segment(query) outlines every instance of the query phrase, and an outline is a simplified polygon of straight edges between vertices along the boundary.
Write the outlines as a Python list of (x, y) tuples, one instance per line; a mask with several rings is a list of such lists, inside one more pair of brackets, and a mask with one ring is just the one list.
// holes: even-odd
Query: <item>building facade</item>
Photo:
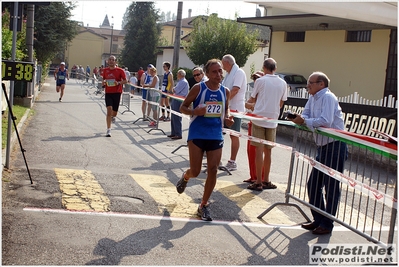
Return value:
[[(271, 28), (270, 49), (270, 54), (278, 63), (278, 72), (289, 72), (301, 74), (306, 77), (315, 71), (325, 72), (331, 80), (330, 87), (338, 97), (345, 97), (356, 92), (364, 98), (372, 100), (378, 100), (388, 95), (397, 96), (397, 25), (391, 25), (389, 18), (379, 21), (370, 21), (375, 17), (383, 17), (383, 14), (376, 13), (382, 10), (376, 7), (367, 9), (364, 6), (372, 3), (346, 3), (347, 10), (368, 10), (369, 14), (363, 14), (363, 20), (340, 17), (344, 11), (341, 3), (331, 3), (316, 3), (314, 8), (309, 7), (312, 3), (307, 6), (308, 10), (318, 10), (318, 14), (303, 12), (291, 9), (289, 3), (275, 3), (258, 1), (265, 9), (263, 17), (245, 18), (238, 18), (237, 21), (250, 24), (261, 25), (266, 25)], [(396, 21), (397, 19), (397, 6), (388, 6), (388, 11), (384, 13), (395, 16), (395, 12), (387, 12), (396, 10)], [(332, 11), (336, 11), (329, 16), (325, 14)], [(323, 9), (323, 4), (328, 5)], [(297, 7), (293, 3), (292, 7)], [(375, 13), (370, 13), (372, 9)]]

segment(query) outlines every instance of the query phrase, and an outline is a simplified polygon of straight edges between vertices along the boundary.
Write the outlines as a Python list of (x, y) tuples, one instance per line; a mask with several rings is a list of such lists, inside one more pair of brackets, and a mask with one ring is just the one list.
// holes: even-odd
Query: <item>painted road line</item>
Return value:
[[(167, 179), (161, 176), (154, 175), (130, 174), (133, 179), (158, 203), (159, 211), (163, 213), (166, 209), (172, 217), (181, 217), (188, 218), (197, 217), (196, 212), (198, 204), (193, 202), (193, 199), (184, 193), (180, 195), (177, 194), (175, 185), (173, 184)], [(224, 195), (235, 203), (249, 219), (250, 222), (259, 222), (261, 221), (256, 217), (272, 204), (255, 195), (250, 191), (246, 189), (243, 189), (232, 182), (223, 181), (219, 179), (216, 184), (215, 190), (216, 190)], [(270, 219), (267, 217), (267, 222), (271, 224), (294, 225), (298, 224), (289, 220), (288, 216), (278, 209), (273, 209), (270, 213)]]
[(163, 176), (140, 174), (129, 174), (154, 200), (158, 205), (159, 210), (162, 214), (166, 209), (171, 217), (177, 217), (190, 218), (197, 217), (196, 212), (198, 207), (198, 203), (194, 203), (193, 199), (186, 194), (185, 193), (179, 194), (176, 191), (176, 186)]
[[(101, 186), (90, 171), (69, 169), (55, 169), (56, 175), (60, 185), (60, 189), (62, 193), (62, 204), (67, 210), (86, 211), (110, 211), (110, 201)], [(184, 193), (179, 195), (176, 191), (175, 185), (163, 176), (139, 174), (129, 174), (154, 200), (158, 205), (159, 210), (162, 214), (166, 209), (171, 217), (190, 218), (197, 218), (196, 214), (198, 203), (195, 203), (191, 197)], [(270, 203), (255, 194), (251, 191), (238, 186), (235, 183), (218, 179), (214, 190), (222, 194), (236, 204), (248, 218), (249, 222), (258, 223), (261, 222), (257, 217), (274, 203)], [(338, 218), (344, 221), (358, 221), (358, 224), (364, 227), (380, 227), (379, 223), (359, 212), (353, 208), (345, 207), (344, 203), (340, 203)], [(277, 225), (297, 225), (299, 222), (294, 222), (281, 210), (276, 207), (263, 217), (263, 220), (270, 224)], [(286, 184), (277, 184), (279, 190), (285, 192), (286, 188)], [(342, 218), (343, 212), (346, 208), (345, 219)]]
[[(142, 219), (164, 221), (186, 222), (189, 223), (201, 223), (217, 225), (242, 226), (246, 228), (251, 227), (263, 228), (280, 229), (299, 230), (303, 232), (308, 232), (305, 230), (298, 225), (294, 226), (283, 226), (285, 225), (278, 226), (265, 224), (245, 222), (228, 221), (214, 220), (209, 222), (196, 219), (182, 218), (171, 217), (167, 216), (153, 215), (133, 214), (113, 212), (106, 212), (84, 211), (72, 211), (59, 209), (39, 208), (31, 207), (27, 207), (22, 209), (27, 212), (39, 212), (43, 213), (76, 215), (97, 216), (105, 217), (110, 218), (119, 218)], [(334, 232), (348, 232), (352, 231), (345, 227), (337, 225), (339, 226), (334, 227)], [(388, 231), (391, 229), (388, 227), (382, 227), (381, 231)], [(371, 229), (366, 228), (365, 231), (371, 231)], [(397, 229), (395, 226), (395, 232)]]
[[(249, 218), (251, 222), (259, 222), (261, 221), (257, 218), (262, 212), (273, 204), (265, 200), (258, 196), (248, 189), (244, 189), (238, 186), (234, 183), (230, 181), (226, 181), (218, 179), (216, 184), (215, 189), (222, 194), (232, 201), (236, 203), (237, 206), (241, 208), (241, 212), (245, 214)], [(298, 223), (291, 221), (287, 215), (282, 211), (277, 208), (273, 208), (263, 219), (269, 224), (280, 225), (297, 225)]]
[(55, 170), (56, 176), (59, 182), (61, 193), (62, 191), (62, 204), (64, 208), (68, 210), (85, 211), (110, 211), (110, 201), (100, 184), (96, 180), (94, 176), (91, 172), (86, 170), (64, 169), (60, 169), (56, 168)]

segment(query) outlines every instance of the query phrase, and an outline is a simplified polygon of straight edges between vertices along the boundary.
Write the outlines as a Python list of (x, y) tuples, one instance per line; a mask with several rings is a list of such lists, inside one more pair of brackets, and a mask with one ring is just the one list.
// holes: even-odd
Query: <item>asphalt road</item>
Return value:
[[(238, 158), (238, 170), (229, 174), (219, 170), (217, 184), (209, 205), (214, 222), (203, 222), (196, 217), (196, 209), (201, 199), (206, 174), (202, 172), (197, 179), (191, 179), (185, 192), (179, 196), (174, 186), (188, 165), (188, 149), (184, 146), (187, 135), (188, 121), (183, 119), (183, 140), (171, 140), (164, 135), (170, 133), (170, 122), (160, 122), (159, 129), (151, 130), (141, 119), (141, 100), (137, 95), (130, 99), (130, 109), (122, 106), (112, 130), (112, 138), (105, 137), (106, 128), (104, 99), (92, 89), (82, 85), (73, 79), (68, 81), (62, 103), (58, 101), (54, 80), (48, 79), (34, 105), (34, 115), (27, 119), (21, 133), (23, 146), (33, 181), (31, 185), (18, 144), (12, 153), (10, 169), (4, 171), (2, 181), (2, 265), (275, 265), (309, 265), (309, 246), (316, 243), (368, 243), (365, 239), (341, 226), (336, 226), (331, 236), (317, 236), (299, 227), (306, 220), (295, 208), (278, 206), (260, 220), (255, 218), (272, 204), (285, 201), (284, 195), (289, 169), (290, 151), (280, 148), (273, 148), (271, 179), (278, 186), (277, 190), (250, 191), (242, 181), (249, 177), (246, 149), (246, 140), (242, 140)], [(230, 140), (227, 135), (222, 159), (225, 164), (229, 157)], [(276, 142), (290, 146), (292, 138), (278, 135)], [(302, 207), (306, 214), (310, 215), (309, 209)]]

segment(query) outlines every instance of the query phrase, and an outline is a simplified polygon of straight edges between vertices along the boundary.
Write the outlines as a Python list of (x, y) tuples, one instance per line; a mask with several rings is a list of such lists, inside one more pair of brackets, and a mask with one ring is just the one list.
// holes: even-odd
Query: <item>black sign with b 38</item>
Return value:
[(34, 70), (34, 64), (35, 63), (31, 62), (9, 61), (3, 60), (1, 69), (2, 75), (2, 80), (19, 81), (23, 81), (30, 82), (33, 80)]

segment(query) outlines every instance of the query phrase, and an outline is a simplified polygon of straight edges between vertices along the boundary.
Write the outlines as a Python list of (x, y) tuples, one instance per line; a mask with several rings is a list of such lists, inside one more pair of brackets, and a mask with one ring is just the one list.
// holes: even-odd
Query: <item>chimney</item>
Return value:
[(261, 12), (259, 8), (257, 8), (256, 11), (256, 17), (261, 17)]
[(192, 9), (188, 9), (188, 18), (191, 18)]

